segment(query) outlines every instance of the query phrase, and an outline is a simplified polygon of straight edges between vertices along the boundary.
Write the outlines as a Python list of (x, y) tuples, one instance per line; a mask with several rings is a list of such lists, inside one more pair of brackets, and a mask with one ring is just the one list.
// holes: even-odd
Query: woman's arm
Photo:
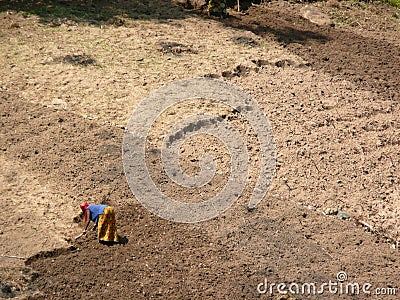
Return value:
[(90, 222), (91, 213), (89, 209), (86, 209), (85, 214), (85, 218), (84, 218), (86, 221), (85, 226), (84, 233), (86, 233)]

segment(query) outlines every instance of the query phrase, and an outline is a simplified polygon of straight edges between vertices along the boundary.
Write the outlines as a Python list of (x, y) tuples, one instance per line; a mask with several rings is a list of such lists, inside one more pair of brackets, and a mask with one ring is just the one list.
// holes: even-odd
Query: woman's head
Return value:
[(84, 218), (84, 222), (87, 222), (87, 214), (85, 213), (89, 205), (88, 202), (84, 202), (84, 203), (80, 205), (80, 207), (82, 211)]
[(88, 202), (84, 202), (84, 203), (80, 205), (81, 210), (82, 210), (84, 213), (89, 205)]

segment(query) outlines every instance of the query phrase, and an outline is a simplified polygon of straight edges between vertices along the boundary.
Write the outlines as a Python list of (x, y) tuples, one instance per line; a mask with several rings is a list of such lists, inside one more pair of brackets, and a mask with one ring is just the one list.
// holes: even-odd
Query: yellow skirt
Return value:
[(107, 206), (104, 211), (103, 214), (99, 215), (98, 224), (98, 237), (99, 241), (112, 242), (119, 242), (119, 238), (117, 232), (115, 215), (114, 208), (110, 206)]

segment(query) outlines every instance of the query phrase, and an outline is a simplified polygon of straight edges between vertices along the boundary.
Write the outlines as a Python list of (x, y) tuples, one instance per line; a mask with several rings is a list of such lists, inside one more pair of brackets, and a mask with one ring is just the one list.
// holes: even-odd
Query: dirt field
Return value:
[[(344, 299), (398, 299), (400, 292), (400, 198), (400, 10), (380, 3), (332, 0), (312, 3), (333, 20), (331, 25), (317, 25), (300, 16), (305, 3), (275, 1), (251, 6), (243, 14), (231, 9), (228, 19), (211, 18), (196, 10), (186, 10), (167, 1), (0, 1), (0, 190), (2, 209), (0, 215), (0, 296), (34, 299), (259, 299), (337, 299), (339, 295), (327, 291), (323, 295), (287, 294), (272, 293), (259, 294), (256, 287), (266, 279), (271, 283), (335, 283), (337, 272), (346, 272), (349, 283), (371, 283), (371, 295), (340, 295)], [(253, 212), (246, 209), (254, 187), (256, 172), (260, 165), (257, 144), (241, 118), (206, 103), (189, 103), (176, 109), (172, 119), (167, 113), (153, 126), (148, 146), (159, 150), (161, 137), (179, 117), (204, 109), (225, 115), (245, 135), (252, 158), (249, 181), (239, 200), (221, 216), (207, 222), (187, 224), (169, 222), (148, 212), (130, 191), (123, 170), (121, 147), (125, 126), (136, 106), (152, 91), (172, 81), (194, 77), (213, 77), (235, 84), (252, 95), (263, 109), (273, 128), (277, 150), (277, 170), (268, 194)], [(180, 163), (188, 174), (199, 172), (198, 159), (208, 146), (221, 164), (218, 176), (200, 192), (181, 189), (166, 178), (156, 151), (149, 151), (147, 161), (157, 184), (164, 193), (184, 201), (200, 201), (218, 192), (225, 183), (229, 167), (229, 155), (217, 141), (201, 138), (185, 142)], [(116, 208), (118, 232), (129, 240), (126, 245), (106, 246), (98, 243), (94, 232), (76, 242), (73, 238), (84, 228), (78, 221), (79, 205), (83, 201), (108, 203)], [(378, 290), (394, 292), (398, 295), (376, 295)]]

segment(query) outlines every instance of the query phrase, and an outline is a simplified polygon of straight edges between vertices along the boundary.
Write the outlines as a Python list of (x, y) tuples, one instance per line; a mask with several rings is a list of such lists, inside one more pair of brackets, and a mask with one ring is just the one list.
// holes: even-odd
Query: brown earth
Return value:
[[(0, 296), (39, 299), (149, 299), (298, 299), (309, 298), (396, 299), (400, 291), (399, 215), (400, 115), (400, 36), (399, 9), (375, 2), (341, 1), (318, 2), (314, 4), (331, 18), (334, 26), (319, 26), (301, 17), (302, 3), (276, 1), (251, 6), (244, 14), (231, 9), (228, 19), (208, 18), (197, 10), (184, 10), (168, 1), (0, 1), (0, 122), (0, 191), (1, 195), (0, 232)], [(248, 184), (237, 203), (216, 219), (196, 224), (177, 224), (158, 218), (142, 207), (127, 185), (122, 166), (121, 149), (124, 127), (137, 104), (153, 90), (171, 81), (198, 76), (215, 77), (230, 82), (249, 92), (264, 110), (273, 128), (278, 152), (276, 173), (268, 194), (254, 211), (249, 212), (245, 205), (249, 201), (259, 165), (257, 144), (245, 121), (223, 108), (203, 103), (189, 103), (176, 109), (174, 117), (164, 113), (153, 127), (148, 145), (156, 150), (161, 146), (159, 137), (180, 117), (201, 109), (223, 115), (245, 135), (252, 158)], [(372, 294), (379, 288), (396, 288), (397, 296), (331, 294), (326, 289), (323, 295), (279, 295), (276, 288), (273, 294), (258, 295), (257, 285), (266, 278), (269, 283), (322, 283), (336, 280), (336, 273), (347, 272), (349, 282), (372, 283)], [(79, 213), (78, 204), (86, 200), (111, 204), (116, 208), (119, 233), (129, 239), (126, 245), (106, 246), (98, 243), (93, 232), (77, 241), (72, 238), (83, 229), (76, 218)], [(225, 150), (213, 147), (211, 151), (220, 163), (220, 173), (199, 193), (178, 188), (161, 173), (154, 178), (158, 186), (172, 198), (198, 201), (217, 193), (226, 180), (229, 160)], [(203, 139), (185, 142), (181, 163), (188, 174), (198, 173), (198, 155), (217, 141)], [(149, 167), (155, 172), (161, 168), (157, 150), (147, 156)], [(351, 217), (342, 221), (342, 211)]]

